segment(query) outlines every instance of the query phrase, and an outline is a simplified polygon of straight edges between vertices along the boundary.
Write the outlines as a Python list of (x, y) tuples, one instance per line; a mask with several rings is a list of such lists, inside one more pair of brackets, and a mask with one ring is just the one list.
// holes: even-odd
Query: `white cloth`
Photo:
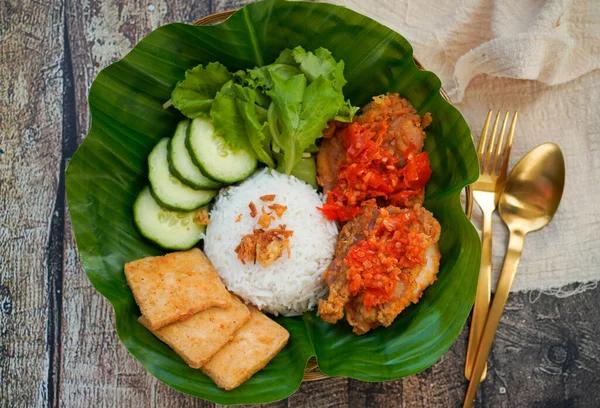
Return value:
[[(524, 253), (513, 286), (513, 291), (557, 288), (575, 282), (600, 281), (600, 69), (600, 1), (569, 0), (465, 0), (461, 1), (445, 0), (329, 0), (369, 16), (395, 30), (410, 41), (420, 62), (440, 77), (444, 87), (471, 127), (476, 144), (488, 109), (519, 110), (519, 116), (511, 158), (511, 168), (525, 153), (541, 143), (552, 141), (562, 148), (566, 159), (567, 181), (560, 209), (549, 226), (526, 237)], [(508, 233), (496, 212), (494, 217), (493, 266), (495, 286), (505, 253)], [(477, 210), (472, 221), (478, 229), (481, 225), (481, 215)]]

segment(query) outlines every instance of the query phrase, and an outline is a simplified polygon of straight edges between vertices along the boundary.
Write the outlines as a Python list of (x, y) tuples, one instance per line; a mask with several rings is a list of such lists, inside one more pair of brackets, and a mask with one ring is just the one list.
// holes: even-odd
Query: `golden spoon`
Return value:
[(492, 344), (520, 259), (526, 234), (543, 228), (550, 222), (557, 210), (563, 193), (565, 178), (565, 167), (563, 155), (559, 147), (552, 143), (545, 143), (535, 148), (520, 160), (508, 177), (498, 203), (498, 209), (501, 217), (510, 230), (509, 244), (502, 271), (475, 358), (475, 362), (463, 408), (472, 406)]

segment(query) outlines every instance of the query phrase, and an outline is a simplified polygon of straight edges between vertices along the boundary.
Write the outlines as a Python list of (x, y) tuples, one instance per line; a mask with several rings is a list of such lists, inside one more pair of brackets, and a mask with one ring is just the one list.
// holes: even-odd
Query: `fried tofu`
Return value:
[(220, 278), (215, 271), (210, 262), (199, 249), (195, 248), (188, 251), (172, 253), (157, 257), (149, 257), (127, 263), (124, 268), (127, 281), (149, 329), (156, 330), (171, 323), (189, 318), (197, 313), (213, 307), (225, 308), (231, 305), (231, 297)]
[(250, 378), (255, 373), (265, 367), (270, 360), (286, 345), (289, 338), (288, 331), (252, 306), (249, 306), (251, 316), (249, 321), (235, 334), (233, 340), (227, 344), (206, 363), (202, 367), (202, 371), (208, 376), (221, 388), (228, 390), (234, 389)]
[[(173, 323), (156, 330), (151, 330), (157, 337), (168, 345), (182, 357), (191, 368), (199, 368), (233, 338), (235, 332), (245, 324), (250, 318), (250, 313), (247, 307), (235, 296), (231, 294), (232, 302), (228, 308), (214, 307), (198, 313), (188, 319)], [(141, 324), (148, 328), (147, 320), (143, 316), (139, 318)]]

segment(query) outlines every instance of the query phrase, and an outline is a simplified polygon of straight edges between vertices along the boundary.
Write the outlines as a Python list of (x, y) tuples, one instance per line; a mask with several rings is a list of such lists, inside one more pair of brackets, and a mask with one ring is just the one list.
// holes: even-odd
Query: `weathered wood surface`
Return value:
[[(123, 0), (57, 0), (50, 3), (0, 1), (0, 406), (131, 407), (214, 407), (212, 403), (182, 395), (151, 377), (120, 343), (116, 335), (112, 310), (107, 301), (92, 288), (79, 264), (64, 196), (64, 166), (89, 129), (90, 121), (86, 98), (90, 84), (98, 71), (119, 58), (155, 27), (173, 21), (192, 21), (210, 13), (237, 7), (249, 1)], [(600, 288), (565, 300), (543, 295), (533, 304), (529, 294), (511, 294), (489, 363), (489, 376), (478, 394), (478, 406), (495, 407), (597, 407), (600, 396)], [(467, 334), (466, 328), (440, 362), (422, 373), (399, 381), (377, 384), (341, 378), (303, 384), (297, 393), (285, 400), (265, 406), (274, 407), (460, 407), (467, 383), (462, 376)]]
[(64, 45), (64, 9), (61, 1), (45, 2), (23, 1), (18, 4), (14, 2), (0, 2), (0, 401), (23, 406), (43, 406), (51, 396), (55, 379), (51, 362), (56, 361), (56, 343), (60, 337), (59, 326), (50, 311), (56, 307), (57, 297), (55, 289), (61, 278), (61, 222), (64, 212), (64, 194), (57, 194), (61, 187), (60, 176), (64, 170), (61, 145), (63, 113), (64, 63), (62, 56)]

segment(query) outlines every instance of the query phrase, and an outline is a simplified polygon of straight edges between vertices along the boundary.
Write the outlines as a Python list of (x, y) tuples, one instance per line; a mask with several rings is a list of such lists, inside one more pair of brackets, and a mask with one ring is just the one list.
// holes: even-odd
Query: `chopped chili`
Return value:
[[(370, 231), (365, 231), (365, 239), (359, 241), (349, 249), (343, 263), (348, 267), (346, 274), (349, 290), (354, 297), (361, 291), (364, 295), (363, 302), (367, 309), (389, 301), (394, 295), (394, 290), (398, 280), (403, 280), (403, 275), (408, 274), (413, 267), (426, 265), (425, 251), (423, 249), (418, 227), (419, 223), (418, 217), (413, 209), (406, 209), (396, 215), (390, 215), (386, 209), (381, 209), (373, 227)], [(406, 288), (407, 293), (411, 290)]]
[(363, 124), (354, 122), (341, 130), (341, 136), (347, 150), (344, 164), (341, 168), (337, 185), (328, 193), (326, 202), (320, 210), (328, 219), (343, 221), (351, 220), (361, 213), (360, 206), (363, 201), (373, 198), (381, 198), (391, 205), (404, 207), (410, 205), (410, 201), (414, 196), (424, 194), (424, 188), (431, 174), (429, 159), (426, 152), (416, 153), (414, 147), (409, 146), (405, 153), (403, 158), (396, 157), (391, 147), (387, 147), (382, 145), (388, 125), (384, 122), (375, 130), (367, 123)]

